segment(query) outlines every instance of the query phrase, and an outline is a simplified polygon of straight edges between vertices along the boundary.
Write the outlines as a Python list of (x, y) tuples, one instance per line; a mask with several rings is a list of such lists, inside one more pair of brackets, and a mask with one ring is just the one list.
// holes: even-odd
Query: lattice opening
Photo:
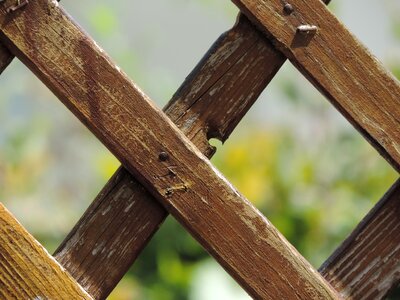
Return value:
[[(58, 246), (84, 211), (108, 178), (102, 176), (100, 168), (95, 165), (101, 161), (108, 151), (56, 98), (24, 65), (15, 60), (2, 75), (0, 81), (0, 90), (2, 91), (0, 144), (1, 176), (0, 198), (30, 232), (52, 253)], [(18, 88), (14, 83), (18, 81)]]
[(286, 63), (268, 86), (223, 147), (219, 147), (216, 155), (212, 160), (221, 171), (284, 235), (317, 269), (351, 232), (358, 223), (390, 187), (397, 178), (397, 173), (324, 97), (290, 64)]
[[(131, 84), (118, 68), (110, 63), (102, 50), (76, 27), (57, 8), (59, 3), (40, 0), (43, 7), (31, 2), (27, 10), (41, 16), (37, 23), (33, 23), (30, 15), (21, 15), (9, 24), (2, 23), (2, 38), (28, 64), (85, 124), (89, 124), (95, 133), (145, 185), (203, 244), (254, 297), (270, 297), (270, 291), (283, 284), (286, 288), (279, 289), (273, 293), (310, 294), (310, 286), (316, 287), (312, 294), (335, 298), (335, 291), (313, 272), (311, 277), (305, 271), (311, 267), (282, 239), (271, 224), (266, 220), (221, 177), (185, 140), (153, 106), (148, 103), (146, 97)], [(286, 31), (278, 31), (272, 18), (265, 18), (263, 9), (272, 13), (272, 17), (282, 14), (288, 18), (294, 12), (292, 6), (287, 3), (276, 12), (278, 2), (264, 2), (262, 7), (251, 1), (237, 0), (242, 9), (273, 35), (279, 38), (274, 43), (302, 69), (306, 76), (310, 76), (333, 101), (340, 104), (341, 110), (363, 129), (368, 137), (395, 167), (399, 168), (399, 155), (396, 134), (396, 122), (397, 106), (390, 113), (386, 102), (377, 104), (372, 95), (381, 94), (396, 103), (396, 95), (400, 93), (398, 83), (385, 73), (359, 44), (325, 9), (323, 5), (315, 0), (315, 8), (327, 17), (320, 20), (323, 30), (317, 35), (318, 27), (310, 24), (295, 27), (294, 41), (285, 40)], [(338, 77), (339, 85), (343, 90), (327, 85), (327, 79), (324, 68), (318, 69), (306, 59), (311, 54), (324, 61)], [(367, 92), (365, 79), (352, 64), (357, 60), (364, 66), (376, 71), (376, 75), (386, 82), (377, 81), (378, 86)], [(323, 50), (326, 39), (336, 39), (336, 35), (323, 26), (335, 24), (347, 42), (341, 44), (345, 54), (333, 48), (327, 55)], [(225, 132), (217, 130), (211, 120), (206, 119), (204, 132), (196, 131), (194, 138), (218, 137), (224, 141), (232, 128), (228, 127)], [(151, 200), (126, 172), (120, 171), (113, 179), (111, 189), (123, 183)], [(105, 245), (114, 242), (98, 238), (85, 257), (103, 255)], [(250, 264), (263, 265), (265, 262), (269, 267), (263, 271), (274, 279), (266, 291), (265, 282)], [(0, 19), (5, 20), (5, 13), (11, 13), (27, 6), (27, 1), (20, 2), (0, 11)], [(31, 32), (37, 40), (29, 36), (28, 41), (18, 25), (21, 19), (25, 27), (32, 24), (40, 26)], [(65, 248), (56, 254), (68, 270), (72, 270), (73, 260), (69, 260)], [(93, 209), (99, 209), (96, 215), (114, 215), (111, 206), (103, 207), (93, 204)], [(295, 13), (297, 8), (305, 17), (318, 17), (300, 5), (303, 0), (296, 0)], [(123, 207), (123, 213), (129, 213), (136, 201), (127, 198), (125, 203), (115, 203)], [(191, 185), (204, 179), (198, 176), (199, 168), (203, 177), (208, 176), (211, 186), (202, 191), (203, 185)], [(66, 245), (77, 243), (74, 250), (89, 246), (79, 237), (71, 240)], [(194, 123), (180, 116), (177, 120), (184, 131)], [(90, 288), (90, 275), (78, 279), (84, 287)], [(345, 75), (338, 61), (348, 63), (350, 77)], [(208, 208), (210, 200), (214, 201), (210, 208), (219, 208), (226, 213), (219, 216)], [(297, 285), (294, 292), (286, 289), (289, 276), (300, 277), (291, 281), (290, 289)], [(273, 268), (279, 269), (285, 277), (272, 273), (270, 263), (278, 263)], [(54, 54), (61, 49), (70, 51), (64, 58)], [(168, 164), (175, 161), (190, 169), (192, 173), (179, 169), (180, 165)], [(101, 197), (115, 196), (109, 188), (102, 192)], [(211, 97), (219, 90), (209, 88), (204, 92)], [(221, 230), (226, 230), (233, 243), (227, 241)], [(166, 112), (173, 116), (175, 107), (171, 104)], [(171, 137), (173, 145), (169, 145), (164, 139), (165, 134)], [(172, 150), (175, 146), (186, 155), (180, 156)], [(119, 117), (120, 126), (116, 129), (113, 117)], [(155, 213), (157, 205), (152, 204), (154, 209), (148, 209), (143, 213)], [(118, 214), (110, 222), (115, 226), (119, 221)], [(130, 95), (134, 103), (120, 101)], [(138, 144), (144, 146), (139, 154), (134, 150)], [(78, 101), (83, 93), (90, 102)], [(121, 233), (127, 234), (128, 227), (121, 225)], [(213, 149), (203, 148), (204, 152), (210, 156)], [(104, 254), (112, 260), (115, 251)], [(389, 210), (384, 217), (394, 216), (393, 210)], [(112, 89), (107, 79), (103, 75), (112, 77)], [(363, 114), (374, 106), (378, 108), (371, 113)], [(209, 198), (210, 189), (214, 190), (215, 198)], [(386, 197), (392, 197), (396, 190), (392, 189)], [(135, 130), (141, 133), (149, 131), (150, 135), (135, 134)], [(301, 35), (308, 35), (313, 34), (301, 42)], [(384, 117), (388, 124), (383, 125), (379, 120)], [(270, 258), (267, 263), (263, 257), (266, 252)], [(36, 35), (43, 30), (50, 35)], [(82, 261), (79, 267), (85, 266), (89, 261)], [(284, 60), (278, 54), (274, 54), (277, 60)], [(121, 199), (126, 196), (123, 189), (120, 194)], [(139, 233), (146, 228), (147, 224), (139, 228)], [(346, 84), (356, 80), (351, 88)], [(101, 284), (107, 284), (108, 278), (104, 278)], [(278, 262), (283, 258), (284, 269)], [(226, 196), (233, 202), (224, 202)], [(146, 164), (141, 163), (144, 153)], [(313, 45), (313, 38), (320, 43)], [(88, 231), (97, 230), (93, 225)], [(57, 27), (58, 21), (65, 26)], [(187, 196), (182, 203), (182, 194)], [(142, 202), (149, 206), (153, 202)], [(237, 236), (243, 229), (245, 234)], [(329, 273), (324, 276), (328, 278), (333, 274)], [(80, 85), (76, 82), (78, 73)], [(132, 133), (131, 139), (124, 139)], [(158, 208), (161, 220), (162, 210)], [(142, 113), (148, 114), (142, 119)], [(375, 212), (383, 207), (376, 207)], [(132, 115), (135, 121), (129, 120)], [(347, 276), (338, 280), (346, 280)], [(394, 89), (391, 94), (389, 87)], [(299, 49), (308, 46), (306, 50)], [(48, 48), (42, 49), (45, 44)]]

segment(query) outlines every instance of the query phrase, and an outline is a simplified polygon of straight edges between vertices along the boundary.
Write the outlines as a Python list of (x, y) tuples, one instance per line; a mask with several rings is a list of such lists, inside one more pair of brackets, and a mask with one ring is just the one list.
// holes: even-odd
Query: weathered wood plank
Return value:
[[(394, 167), (398, 172), (400, 168), (400, 86), (397, 80), (390, 74), (383, 67), (334, 16), (319, 0), (293, 0), (289, 1), (295, 11), (289, 15), (283, 10), (284, 1), (278, 0), (232, 0), (244, 13), (263, 31), (274, 41), (274, 45), (282, 51), (296, 66), (336, 107)], [(309, 34), (298, 32), (297, 27), (305, 24), (314, 25), (318, 28), (315, 34)]]
[(90, 206), (54, 254), (55, 259), (63, 266), (94, 299), (105, 299), (116, 286), (167, 216), (166, 210), (123, 168), (119, 168)]
[[(152, 105), (148, 98), (114, 65), (103, 51), (70, 20), (55, 1), (38, 0), (30, 2), (19, 14), (7, 16), (3, 5), (0, 11), (1, 39), (64, 103), (114, 154), (122, 163), (187, 229), (253, 297), (261, 299), (289, 298), (294, 299), (326, 299), (337, 298), (336, 293), (323, 279), (249, 201), (239, 194), (162, 112)], [(161, 152), (167, 152), (167, 157), (160, 159)], [(4, 2), (10, 6), (10, 1)]]
[(0, 299), (92, 299), (84, 290), (53, 258), (22, 226), (0, 202)]
[(13, 59), (14, 57), (8, 50), (5, 46), (0, 43), (0, 75), (6, 69)]
[(383, 299), (392, 288), (397, 286), (400, 280), (400, 179), (392, 187), (363, 220), (351, 234), (321, 267), (320, 271), (325, 278), (347, 299)]
[[(251, 24), (243, 15), (236, 26), (220, 37), (183, 84), (165, 108), (167, 115), (204, 154), (211, 158), (214, 149), (209, 145), (207, 137), (212, 136), (225, 141), (233, 129), (254, 102), (281, 65), (282, 59), (277, 60), (276, 52), (262, 35)], [(125, 170), (121, 168), (115, 174), (91, 205), (55, 253), (55, 257), (84, 288), (95, 299), (105, 299), (137, 257), (168, 214), (164, 208)], [(102, 251), (92, 251), (100, 247)]]
[(248, 20), (244, 15), (239, 15), (237, 24), (229, 31), (220, 38), (200, 62), (178, 90), (165, 108), (166, 114), (208, 158), (214, 151), (207, 141), (213, 137), (225, 143), (231, 133), (281, 67), (285, 61), (284, 56), (273, 48), (271, 44)]

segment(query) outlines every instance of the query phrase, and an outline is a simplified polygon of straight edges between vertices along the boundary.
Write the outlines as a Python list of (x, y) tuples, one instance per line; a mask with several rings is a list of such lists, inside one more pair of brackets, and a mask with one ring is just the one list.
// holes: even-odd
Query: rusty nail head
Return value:
[(294, 9), (292, 5), (288, 3), (287, 2), (284, 6), (284, 11), (286, 14), (290, 14), (293, 13)]
[(170, 158), (169, 157), (168, 153), (167, 153), (163, 151), (164, 152), (160, 152), (159, 156), (159, 160), (162, 161), (166, 161)]

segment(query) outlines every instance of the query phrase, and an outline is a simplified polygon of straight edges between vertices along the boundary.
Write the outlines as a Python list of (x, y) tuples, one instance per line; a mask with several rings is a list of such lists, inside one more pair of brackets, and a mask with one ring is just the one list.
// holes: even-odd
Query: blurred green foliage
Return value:
[(118, 17), (115, 13), (111, 8), (110, 5), (99, 4), (94, 7), (89, 17), (89, 21), (96, 31), (100, 32), (103, 36), (108, 36), (114, 33), (118, 26)]
[[(256, 205), (302, 254), (316, 267), (325, 260), (397, 178), (397, 174), (357, 132), (346, 123), (293, 69), (284, 69), (269, 87), (277, 90), (259, 100), (269, 103), (258, 104), (222, 148), (219, 144), (217, 155), (212, 161), (240, 192)], [(118, 161), (104, 149), (86, 129), (60, 105), (49, 99), (54, 99), (19, 63), (13, 63), (0, 82), (1, 95), (0, 114), (4, 123), (0, 135), (0, 197), (22, 222), (50, 251), (54, 250), (96, 194), (118, 167)], [(147, 299), (151, 300), (190, 299), (246, 299), (245, 295), (187, 232), (173, 218), (168, 219), (109, 299)], [(165, 102), (183, 77), (173, 76), (175, 70), (151, 69), (153, 59), (145, 55), (161, 35), (138, 26), (129, 29), (126, 24), (133, 21), (122, 9), (129, 2), (123, 1), (111, 6), (109, 2), (99, 1), (96, 5), (89, 1), (71, 14), (82, 17), (82, 22), (101, 44), (116, 46), (107, 49), (132, 77)], [(210, 18), (210, 11), (217, 16), (224, 11), (227, 25), (233, 23), (235, 8), (211, 0), (197, 1), (173, 0), (164, 5), (195, 7), (195, 11), (208, 11), (200, 18)], [(390, 57), (389, 64), (395, 76), (400, 77), (400, 59)], [(138, 43), (123, 36), (137, 29), (143, 35)], [(393, 37), (400, 40), (400, 23), (393, 16)], [(391, 12), (396, 17), (399, 11), (397, 5)], [(212, 289), (213, 298), (203, 290)], [(141, 3), (137, 1), (131, 4), (135, 9)], [(196, 62), (200, 57), (196, 53), (193, 58)], [(21, 83), (21, 87), (16, 87), (15, 81)], [(225, 274), (215, 278), (214, 273)], [(163, 52), (164, 48), (157, 48), (157, 52)]]

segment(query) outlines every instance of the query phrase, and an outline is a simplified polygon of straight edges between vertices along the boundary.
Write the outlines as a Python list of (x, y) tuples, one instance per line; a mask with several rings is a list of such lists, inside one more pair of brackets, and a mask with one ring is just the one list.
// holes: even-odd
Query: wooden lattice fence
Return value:
[(255, 207), (234, 189), (208, 161), (216, 150), (207, 142), (211, 137), (225, 141), (238, 123), (288, 58), (360, 132), (396, 170), (400, 171), (400, 85), (319, 0), (233, 0), (242, 12), (235, 26), (219, 38), (162, 111), (156, 108), (145, 94), (114, 64), (103, 50), (79, 28), (54, 0), (2, 0), (0, 4), (0, 71), (4, 70), (15, 56), (28, 66), (81, 121), (104, 143), (123, 165), (109, 181), (54, 254), (55, 260), (23, 229), (4, 207), (0, 207), (0, 297), (6, 299), (105, 299), (138, 256), (169, 213), (179, 221), (249, 294), (256, 299), (380, 299), (397, 285), (400, 277), (399, 196), (400, 182), (396, 182), (383, 198), (317, 272)]

